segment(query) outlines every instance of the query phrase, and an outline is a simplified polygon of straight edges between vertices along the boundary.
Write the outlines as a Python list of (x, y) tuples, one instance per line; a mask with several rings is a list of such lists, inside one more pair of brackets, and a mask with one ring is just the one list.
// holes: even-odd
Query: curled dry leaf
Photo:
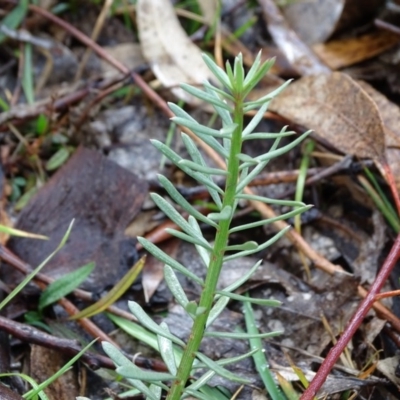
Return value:
[(317, 44), (312, 47), (314, 52), (333, 70), (349, 66), (376, 56), (382, 53), (397, 44), (400, 40), (399, 36), (391, 32), (382, 30), (378, 30), (358, 37), (345, 38), (343, 39), (329, 41), (328, 43), (323, 43)]
[(317, 135), (331, 144), (344, 153), (353, 155), (363, 158), (369, 158), (381, 161), (385, 155), (385, 129), (378, 109), (374, 102), (361, 86), (347, 75), (339, 72), (328, 74), (303, 77), (289, 86), (286, 90), (271, 103), (269, 110), (277, 113), (289, 120), (313, 130)]
[(179, 88), (179, 84), (183, 82), (194, 85), (201, 84), (206, 80), (210, 80), (211, 76), (201, 57), (201, 52), (199, 48), (193, 44), (181, 26), (173, 8), (172, 4), (170, 0), (138, 0), (137, 5), (137, 20), (140, 37), (140, 42), (143, 54), (145, 58), (149, 63), (154, 73), (164, 86), (171, 89), (175, 96), (191, 104), (199, 104), (199, 101)]

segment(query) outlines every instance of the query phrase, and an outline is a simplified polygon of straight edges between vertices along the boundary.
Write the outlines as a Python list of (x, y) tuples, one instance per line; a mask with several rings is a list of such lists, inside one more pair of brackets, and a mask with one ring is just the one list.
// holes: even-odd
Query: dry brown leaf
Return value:
[(360, 85), (347, 75), (339, 72), (335, 72), (328, 75), (320, 75), (303, 77), (289, 86), (286, 90), (271, 103), (269, 110), (277, 113), (289, 120), (313, 130), (319, 136), (346, 154), (351, 154), (363, 158), (369, 158), (377, 160), (383, 160), (385, 153), (385, 131), (381, 117), (377, 107), (369, 95), (362, 89)]
[(352, 65), (359, 62), (369, 59), (380, 54), (393, 46), (400, 41), (399, 36), (388, 31), (380, 30), (357, 37), (331, 41), (325, 44), (317, 44), (312, 47), (314, 52), (332, 69), (334, 70)]
[(199, 104), (199, 101), (195, 99), (179, 88), (179, 83), (201, 84), (206, 80), (210, 80), (211, 75), (202, 59), (200, 49), (192, 43), (180, 24), (170, 0), (138, 0), (137, 5), (137, 21), (143, 55), (149, 63), (154, 73), (164, 86), (171, 89), (175, 96), (191, 104)]
[(385, 129), (386, 153), (387, 161), (393, 173), (397, 189), (400, 193), (400, 109), (397, 105), (393, 103), (367, 83), (360, 81), (359, 83), (362, 87), (374, 101), (378, 108), (384, 124)]

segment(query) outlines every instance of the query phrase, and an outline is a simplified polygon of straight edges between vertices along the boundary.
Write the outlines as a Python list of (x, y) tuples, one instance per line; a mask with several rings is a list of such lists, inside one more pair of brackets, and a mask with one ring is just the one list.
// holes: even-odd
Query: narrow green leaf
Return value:
[(230, 137), (230, 133), (221, 132), (221, 130), (216, 130), (200, 124), (196, 122), (180, 117), (174, 117), (170, 119), (175, 122), (177, 124), (181, 126), (184, 126), (191, 130), (195, 133), (197, 134), (198, 133), (211, 136), (217, 138)]
[(253, 338), (261, 338), (259, 339), (273, 337), (281, 335), (285, 331), (280, 331), (270, 332), (262, 334), (253, 334), (239, 333), (225, 332), (207, 331), (204, 335), (208, 337), (225, 338), (244, 340), (247, 340)]
[(264, 115), (268, 108), (269, 104), (269, 102), (264, 103), (254, 116), (250, 122), (243, 131), (242, 134), (242, 138), (244, 138), (248, 135), (252, 133), (257, 126), (264, 117)]
[(211, 91), (217, 95), (216, 99), (222, 99), (227, 100), (232, 103), (234, 103), (234, 97), (230, 94), (223, 90), (206, 81), (203, 84), (205, 90), (207, 87), (207, 92), (210, 93)]
[(208, 225), (215, 227), (219, 226), (215, 222), (209, 219), (204, 215), (192, 206), (178, 191), (174, 186), (167, 178), (160, 174), (158, 176), (159, 181), (164, 188), (173, 200), (192, 216), (198, 220), (203, 222)]
[(245, 75), (244, 71), (243, 62), (243, 58), (241, 53), (240, 53), (235, 57), (234, 66), (234, 75), (236, 86), (235, 84), (234, 90), (237, 92), (242, 92), (243, 90), (244, 76)]
[(296, 132), (292, 131), (285, 131), (283, 132), (273, 133), (255, 132), (250, 134), (243, 138), (244, 141), (248, 140), (252, 140), (256, 139), (260, 140), (270, 140), (275, 139), (279, 137), (284, 138), (282, 137), (287, 137), (292, 136), (296, 134)]
[(46, 115), (42, 114), (41, 114), (37, 117), (36, 124), (36, 131), (38, 135), (43, 135), (47, 132), (49, 125), (49, 119)]
[[(202, 246), (200, 246), (196, 245), (196, 249), (206, 268), (208, 268), (210, 261), (210, 252)], [(192, 227), (199, 235), (203, 236), (199, 225), (197, 220), (193, 217), (189, 215), (188, 222)]]
[[(118, 366), (129, 366), (133, 363), (126, 357), (116, 348), (108, 342), (102, 342), (102, 347), (104, 351), (113, 362)], [(129, 379), (130, 384), (139, 390), (143, 394), (147, 396), (152, 400), (158, 400), (157, 398), (147, 386), (139, 380)]]
[(252, 164), (259, 164), (260, 162), (252, 157), (246, 154), (240, 153), (235, 156), (239, 159), (239, 160), (247, 164), (246, 165), (246, 166), (241, 166), (241, 169), (243, 169)]
[(291, 226), (287, 226), (287, 227), (283, 229), (277, 233), (270, 239), (264, 243), (258, 246), (259, 247), (255, 250), (242, 251), (235, 254), (234, 254), (224, 257), (224, 262), (238, 258), (253, 254), (260, 251), (265, 249), (273, 244), (283, 236), (285, 235), (288, 230), (293, 228)]
[(257, 100), (253, 101), (246, 102), (243, 108), (243, 112), (247, 112), (255, 108), (262, 106), (265, 102), (269, 102), (281, 92), (290, 84), (292, 80), (289, 80), (284, 83), (278, 88), (274, 90), (270, 93), (264, 96)]
[(224, 250), (227, 251), (239, 251), (252, 250), (256, 250), (258, 247), (259, 246), (257, 242), (253, 241), (249, 241), (242, 244), (236, 245), (227, 246)]
[[(169, 371), (172, 375), (176, 375), (177, 369), (173, 345), (171, 340), (159, 335), (157, 335), (159, 351)], [(167, 324), (163, 321), (160, 325), (164, 330), (169, 331)]]
[(230, 299), (226, 296), (219, 296), (218, 300), (216, 302), (212, 308), (210, 312), (206, 323), (206, 327), (210, 326), (216, 319), (226, 307), (229, 302)]
[[(162, 388), (153, 384), (152, 383), (149, 387), (150, 391), (155, 395), (158, 400), (160, 400), (162, 395)], [(146, 396), (146, 400), (152, 400), (147, 397)]]
[[(267, 164), (268, 164), (269, 160), (265, 160), (267, 161), (261, 162), (252, 169), (245, 177), (241, 177), (236, 189), (236, 195), (240, 194), (247, 185), (264, 169)], [(270, 151), (274, 151), (279, 145), (281, 139), (280, 137), (276, 139), (275, 140), (270, 149)], [(246, 170), (246, 166), (242, 164), (241, 168), (245, 168), (243, 169)], [(258, 157), (254, 159), (258, 160)], [(253, 165), (249, 165), (250, 168)]]
[(226, 69), (226, 73), (230, 82), (232, 88), (236, 87), (235, 86), (235, 82), (234, 73), (231, 66), (230, 62), (227, 59), (225, 67)]
[(166, 331), (153, 321), (146, 313), (138, 303), (132, 301), (128, 301), (128, 306), (132, 313), (144, 327), (157, 334), (171, 340), (172, 342), (181, 346), (184, 346), (185, 344), (183, 341), (170, 333)]
[(274, 199), (266, 197), (241, 193), (242, 194), (237, 194), (237, 198), (245, 200), (255, 201), (259, 201), (268, 204), (280, 205), (284, 206), (293, 207), (303, 207), (307, 205), (303, 202), (299, 202), (290, 200), (284, 200)]
[(23, 281), (15, 287), (13, 291), (9, 294), (7, 296), (0, 304), (0, 310), (4, 308), (6, 304), (7, 304), (26, 286), (43, 267), (51, 260), (54, 256), (65, 244), (71, 232), (74, 220), (72, 220), (65, 234), (57, 247), (38, 267), (25, 277)]
[(189, 394), (193, 396), (197, 399), (197, 398), (201, 399), (210, 400), (210, 397), (201, 397), (205, 395), (203, 395), (197, 391), (205, 385), (206, 385), (209, 380), (216, 375), (214, 371), (207, 371), (207, 372), (197, 379), (190, 385), (185, 388), (184, 392)]
[(14, 236), (29, 238), (45, 240), (46, 240), (50, 239), (46, 236), (42, 235), (28, 232), (20, 230), (5, 226), (0, 224), (0, 232), (5, 233), (9, 235)]
[(180, 283), (173, 270), (169, 265), (165, 265), (164, 268), (164, 277), (167, 285), (174, 297), (177, 302), (184, 308), (186, 307), (189, 302), (189, 301)]
[(198, 123), (190, 114), (186, 112), (183, 108), (176, 104), (171, 102), (167, 102), (168, 106), (173, 113), (174, 113), (176, 117), (182, 118), (184, 120), (190, 121), (196, 124)]
[(206, 102), (206, 103), (211, 104), (224, 109), (231, 111), (231, 109), (227, 103), (220, 99), (217, 99), (213, 96), (212, 96), (208, 93), (187, 84), (180, 84), (181, 88), (190, 94)]
[[(184, 144), (190, 156), (194, 162), (195, 163), (203, 167), (206, 167), (207, 165), (203, 158), (203, 157), (194, 141), (186, 134), (182, 133), (181, 137)], [(183, 160), (179, 163), (182, 164), (182, 161), (189, 161), (187, 160)]]
[[(157, 335), (138, 324), (133, 322), (109, 313), (106, 313), (107, 317), (121, 329), (129, 335), (134, 338), (146, 344), (155, 350), (155, 351), (160, 352), (160, 349)], [(175, 359), (179, 365), (183, 353), (181, 348), (173, 344), (173, 350)]]
[(144, 256), (136, 262), (118, 283), (102, 298), (93, 304), (74, 315), (69, 318), (71, 320), (75, 320), (83, 318), (88, 318), (101, 312), (105, 310), (114, 303), (130, 288), (141, 272), (145, 263), (146, 256)]
[(212, 246), (201, 237), (197, 237), (193, 235), (187, 235), (186, 233), (170, 228), (166, 228), (165, 231), (171, 235), (176, 237), (186, 242), (201, 246), (210, 251), (212, 250)]
[(203, 362), (209, 369), (213, 371), (218, 375), (222, 377), (231, 381), (238, 382), (244, 384), (249, 384), (252, 382), (249, 380), (241, 377), (222, 367), (216, 362), (215, 362), (203, 354), (198, 352), (196, 354), (199, 360)]
[(41, 295), (39, 301), (38, 308), (40, 312), (47, 306), (59, 300), (69, 294), (79, 286), (90, 274), (93, 270), (95, 266), (95, 262), (91, 262), (83, 266), (66, 274), (60, 278), (48, 285)]
[(70, 150), (66, 147), (62, 147), (47, 161), (46, 165), (46, 169), (47, 171), (51, 171), (57, 169), (65, 163), (68, 159), (70, 155)]
[[(263, 260), (259, 260), (250, 270), (237, 280), (230, 285), (225, 288), (222, 292), (231, 292), (235, 290), (244, 284), (254, 273), (261, 264)], [(215, 297), (217, 299), (221, 296), (217, 294)]]
[[(282, 393), (277, 386), (268, 367), (268, 361), (263, 350), (263, 345), (261, 339), (257, 338), (249, 338), (250, 348), (253, 350), (260, 350), (253, 354), (253, 359), (260, 377), (261, 377), (267, 390), (269, 394), (273, 400), (286, 400)], [(243, 308), (247, 332), (250, 334), (259, 334), (254, 315), (250, 302), (243, 302)]]
[(265, 61), (257, 71), (255, 71), (254, 76), (245, 81), (245, 87), (243, 93), (243, 94), (247, 96), (256, 85), (267, 73), (273, 65), (274, 63), (274, 59), (270, 59), (270, 60)]
[(202, 57), (205, 63), (210, 70), (213, 74), (220, 82), (221, 84), (227, 88), (232, 90), (232, 86), (231, 85), (228, 77), (224, 70), (216, 64), (213, 59), (206, 54), (202, 53)]
[[(27, 382), (31, 385), (33, 389), (35, 389), (39, 387), (38, 383), (32, 378), (29, 375), (21, 373), (0, 373), (0, 378), (11, 377), (18, 377)], [(37, 395), (38, 395), (41, 400), (50, 400), (47, 396), (43, 391), (39, 391)], [(7, 400), (9, 399), (5, 399), (3, 400)]]
[(155, 193), (151, 193), (151, 198), (162, 211), (174, 222), (188, 235), (194, 239), (198, 240), (199, 244), (201, 244), (206, 248), (210, 248), (209, 243), (202, 237), (198, 237), (197, 232), (195, 232), (188, 222), (183, 218), (181, 214), (178, 213), (174, 207), (159, 195)]
[(28, 105), (33, 105), (35, 101), (34, 89), (33, 78), (33, 68), (32, 51), (32, 47), (31, 43), (24, 43), (24, 61), (23, 65), (22, 84), (21, 82)]
[(217, 290), (216, 293), (222, 296), (225, 296), (233, 300), (244, 302), (246, 301), (250, 302), (254, 304), (262, 305), (270, 307), (277, 307), (279, 306), (283, 303), (277, 300), (265, 299), (254, 298), (247, 296), (243, 296), (235, 293), (223, 291), (224, 290)]
[[(10, 29), (14, 29), (18, 28), (25, 17), (28, 9), (29, 0), (19, 0), (16, 6), (10, 12), (6, 13), (4, 18), (1, 20), (0, 25), (3, 25)], [(0, 44), (6, 39), (6, 35), (2, 32), (0, 32)]]
[[(205, 175), (197, 172), (195, 172), (190, 169), (184, 166), (179, 167), (187, 174), (206, 186), (215, 203), (216, 203), (219, 208), (222, 204), (220, 197), (219, 199), (218, 193), (224, 196), (224, 191), (220, 188), (209, 178)], [(169, 148), (162, 143), (156, 140), (151, 140), (152, 144), (165, 155), (169, 159), (178, 167), (179, 161), (183, 159), (179, 156)]]
[(212, 168), (207, 166), (203, 166), (189, 160), (181, 160), (179, 164), (179, 166), (183, 165), (195, 171), (203, 173), (210, 175), (216, 175), (225, 176), (229, 173), (225, 170), (217, 168)]
[(293, 217), (306, 211), (312, 208), (314, 206), (310, 205), (306, 205), (308, 206), (301, 206), (298, 208), (289, 212), (279, 215), (275, 217), (259, 221), (257, 221), (253, 223), (246, 224), (235, 227), (230, 230), (229, 233), (233, 233), (244, 230), (251, 229), (255, 227), (262, 226), (273, 223), (274, 222), (287, 219)]
[(168, 265), (177, 271), (188, 277), (190, 279), (203, 286), (204, 284), (203, 280), (198, 277), (173, 258), (169, 256), (152, 243), (146, 239), (142, 237), (138, 237), (139, 243), (150, 253), (159, 260)]
[(132, 363), (131, 365), (127, 366), (123, 366), (117, 367), (116, 372), (125, 377), (128, 378), (145, 382), (150, 382), (165, 381), (175, 379), (174, 375), (166, 373), (159, 372), (155, 372), (148, 370), (143, 370), (139, 368)]
[[(229, 111), (224, 108), (219, 107), (215, 105), (213, 105), (213, 107), (222, 120), (223, 122), (223, 126), (228, 126), (232, 124), (233, 123), (232, 118), (232, 117)], [(204, 88), (206, 92), (218, 99), (218, 95), (214, 92), (212, 86), (206, 82), (204, 84)]]
[[(251, 67), (246, 76), (244, 81), (244, 85), (245, 87), (248, 86), (253, 79), (256, 73), (259, 69), (261, 62), (261, 57), (262, 51), (260, 50), (257, 55)], [(273, 60), (271, 60), (272, 62), (273, 64)]]
[[(253, 349), (246, 353), (242, 354), (238, 356), (221, 359), (220, 360), (214, 362), (220, 366), (224, 366), (232, 364), (235, 364), (245, 359), (254, 354), (259, 350), (257, 349)], [(195, 367), (197, 369), (206, 367), (204, 363), (198, 363)]]
[(299, 137), (294, 140), (290, 143), (280, 148), (271, 151), (263, 155), (254, 158), (260, 161), (264, 161), (272, 159), (282, 155), (286, 153), (295, 147), (303, 141), (311, 132), (312, 131), (307, 131)]

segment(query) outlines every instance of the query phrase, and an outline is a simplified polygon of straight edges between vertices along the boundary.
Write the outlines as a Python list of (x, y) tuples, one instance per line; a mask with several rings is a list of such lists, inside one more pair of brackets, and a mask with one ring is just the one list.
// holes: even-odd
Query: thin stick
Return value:
[[(106, 0), (100, 13), (97, 19), (91, 35), (92, 40), (96, 41), (103, 27), (106, 18), (112, 5), (114, 0)], [(91, 47), (87, 47), (80, 63), (77, 71), (74, 78), (75, 83), (81, 78), (83, 71), (87, 63), (92, 52)]]
[[(19, 339), (27, 343), (36, 344), (45, 347), (58, 350), (68, 355), (73, 356), (80, 352), (82, 349), (77, 340), (61, 338), (51, 335), (29, 325), (20, 323), (10, 319), (0, 316), (0, 330), (5, 331), (14, 337)], [(110, 369), (115, 369), (115, 365), (112, 360), (105, 356), (89, 352), (85, 352), (82, 356), (82, 361), (88, 364), (91, 368), (96, 369), (102, 367)], [(166, 371), (165, 364), (157, 360), (137, 356), (131, 358), (135, 364), (141, 367), (150, 368), (160, 371)]]
[(311, 383), (301, 397), (301, 400), (312, 400), (325, 381), (329, 373), (345, 348), (351, 339), (376, 300), (376, 298), (390, 274), (400, 255), (400, 235), (399, 233), (391, 250), (382, 267), (365, 298), (361, 302), (357, 310), (348, 324), (342, 335), (329, 352)]

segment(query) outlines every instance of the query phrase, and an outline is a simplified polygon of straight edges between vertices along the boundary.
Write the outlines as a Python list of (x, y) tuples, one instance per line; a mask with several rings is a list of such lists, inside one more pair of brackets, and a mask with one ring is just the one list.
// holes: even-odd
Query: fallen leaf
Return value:
[(385, 153), (385, 130), (382, 119), (377, 107), (371, 98), (359, 84), (347, 75), (339, 72), (328, 74), (303, 77), (289, 86), (282, 94), (272, 101), (269, 110), (277, 113), (289, 120), (313, 130), (320, 137), (344, 153), (354, 155), (363, 158), (369, 158), (377, 160), (383, 160)]
[(150, 65), (151, 69), (164, 86), (171, 89), (172, 93), (180, 99), (192, 104), (200, 104), (197, 99), (183, 91), (179, 86), (182, 82), (194, 85), (200, 85), (206, 80), (211, 80), (211, 75), (203, 61), (200, 49), (194, 45), (181, 26), (170, 0), (139, 0), (136, 7), (137, 13), (137, 21), (143, 55)]
[(317, 44), (312, 47), (313, 50), (321, 60), (332, 69), (334, 70), (353, 65), (354, 64), (371, 58), (378, 55), (392, 47), (400, 41), (399, 36), (388, 31), (378, 30), (358, 37), (335, 40), (325, 43)]
[(395, 104), (388, 100), (386, 97), (376, 90), (370, 85), (362, 81), (357, 81), (360, 85), (374, 101), (378, 108), (384, 124), (385, 130), (386, 152), (386, 158), (394, 177), (397, 189), (400, 193), (400, 108)]
[(124, 277), (120, 279), (118, 283), (116, 283), (106, 295), (96, 302), (70, 317), (70, 320), (73, 320), (91, 317), (105, 310), (112, 305), (118, 301), (120, 297), (124, 295), (137, 278), (142, 269), (145, 262), (146, 257), (144, 255), (124, 276)]
[[(56, 248), (72, 219), (75, 218), (75, 223), (67, 243), (42, 270), (55, 279), (75, 269), (92, 261), (96, 261), (96, 267), (81, 287), (88, 290), (101, 292), (104, 288), (115, 285), (131, 266), (137, 256), (134, 241), (123, 234), (127, 225), (140, 210), (147, 192), (147, 183), (94, 150), (79, 148), (70, 159), (31, 200), (19, 215), (16, 228), (48, 236), (50, 240), (40, 241), (28, 238), (11, 238), (8, 243), (9, 248), (26, 262), (33, 266), (37, 266)], [(10, 267), (4, 266), (1, 273), (5, 281), (14, 283), (19, 281), (21, 275)]]

